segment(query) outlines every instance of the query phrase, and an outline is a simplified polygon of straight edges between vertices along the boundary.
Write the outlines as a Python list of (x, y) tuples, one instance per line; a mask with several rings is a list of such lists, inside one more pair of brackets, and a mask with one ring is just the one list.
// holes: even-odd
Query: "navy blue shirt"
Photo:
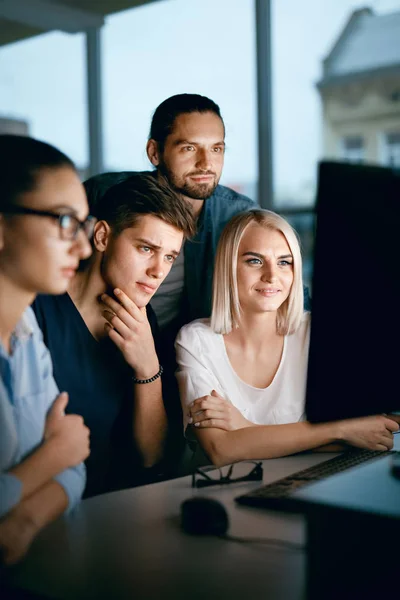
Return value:
[[(69, 392), (67, 412), (81, 415), (90, 430), (91, 453), (86, 462), (87, 474), (87, 484), (84, 497), (132, 486), (141, 483), (146, 474), (141, 466), (139, 455), (135, 447), (132, 430), (133, 408), (133, 371), (127, 364), (119, 350), (109, 338), (98, 341), (93, 337), (69, 295), (65, 294), (60, 296), (38, 296), (32, 306), (43, 334), (44, 341), (50, 352), (53, 364), (55, 380), (60, 390)], [(154, 337), (157, 330), (156, 318), (152, 309), (148, 305), (147, 314)]]

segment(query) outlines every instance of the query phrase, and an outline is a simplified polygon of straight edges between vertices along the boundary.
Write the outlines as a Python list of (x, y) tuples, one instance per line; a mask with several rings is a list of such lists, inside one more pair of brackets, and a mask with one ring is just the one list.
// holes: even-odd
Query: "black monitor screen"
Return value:
[(399, 410), (400, 406), (400, 210), (400, 177), (397, 171), (387, 168), (329, 162), (322, 162), (319, 167), (319, 177), (316, 210), (316, 233), (312, 295), (312, 320), (306, 403), (307, 417), (312, 423)]

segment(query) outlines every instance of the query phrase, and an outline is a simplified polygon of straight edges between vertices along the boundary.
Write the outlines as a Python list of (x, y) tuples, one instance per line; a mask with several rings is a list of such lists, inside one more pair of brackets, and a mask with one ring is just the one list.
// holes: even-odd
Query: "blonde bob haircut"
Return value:
[(249, 226), (254, 223), (273, 231), (277, 231), (283, 234), (287, 242), (293, 257), (293, 281), (288, 298), (277, 310), (277, 333), (283, 336), (293, 334), (298, 328), (302, 320), (304, 299), (302, 275), (302, 262), (300, 248), (297, 234), (286, 220), (274, 212), (261, 209), (253, 209), (237, 215), (230, 220), (223, 230), (217, 248), (213, 282), (213, 296), (211, 322), (211, 328), (215, 333), (226, 334), (240, 325), (241, 309), (238, 292), (237, 275), (238, 249), (244, 233)]

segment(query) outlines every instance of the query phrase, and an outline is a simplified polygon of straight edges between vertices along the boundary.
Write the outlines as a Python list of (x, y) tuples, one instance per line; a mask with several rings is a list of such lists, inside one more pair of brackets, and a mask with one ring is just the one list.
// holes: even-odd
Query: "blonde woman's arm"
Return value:
[[(208, 421), (208, 423), (213, 423), (212, 427), (228, 431), (239, 429), (258, 425), (246, 419), (243, 415), (232, 403), (225, 399), (214, 390), (213, 390), (210, 395), (204, 396), (195, 400), (189, 405), (188, 410), (189, 423), (194, 427), (200, 427), (202, 422)], [(321, 452), (340, 452), (346, 449), (346, 443), (335, 442), (337, 443), (328, 444), (314, 448), (314, 451)]]
[(393, 432), (398, 430), (399, 426), (394, 416), (390, 418), (380, 415), (321, 424), (312, 424), (305, 422), (281, 425), (275, 425), (255, 426), (233, 431), (224, 431), (213, 427), (212, 423), (205, 421), (195, 431), (196, 436), (212, 463), (218, 466), (243, 460), (264, 459), (279, 457), (313, 449), (326, 444), (341, 442), (357, 447), (373, 450), (385, 451), (393, 447)]
[(184, 415), (184, 426), (191, 429), (213, 464), (219, 466), (243, 460), (274, 458), (313, 449), (329, 444), (343, 442), (357, 447), (383, 451), (393, 447), (393, 432), (398, 430), (399, 417), (388, 417), (380, 415), (321, 424), (313, 424), (303, 422), (281, 425), (251, 425), (230, 430), (225, 427), (221, 428), (221, 419), (214, 415), (207, 419), (207, 413), (198, 418), (198, 426), (194, 425), (195, 415), (191, 413), (191, 408), (201, 405), (219, 385), (215, 373), (207, 366), (211, 362), (205, 359), (208, 349), (197, 335), (195, 326), (190, 325), (183, 328), (178, 335), (176, 343), (177, 358), (179, 369), (177, 376)]

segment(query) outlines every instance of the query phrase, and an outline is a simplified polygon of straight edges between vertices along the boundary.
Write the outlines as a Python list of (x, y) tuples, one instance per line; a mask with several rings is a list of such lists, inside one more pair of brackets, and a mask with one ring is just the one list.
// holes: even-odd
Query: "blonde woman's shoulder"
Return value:
[(180, 346), (194, 348), (201, 352), (208, 347), (210, 342), (214, 339), (217, 334), (214, 333), (210, 327), (210, 319), (198, 319), (182, 327), (178, 333), (175, 344), (177, 350)]
[(178, 334), (178, 338), (182, 336), (194, 335), (205, 336), (212, 334), (214, 335), (210, 327), (210, 318), (201, 318), (203, 319), (198, 319), (187, 324), (183, 326), (180, 330)]

